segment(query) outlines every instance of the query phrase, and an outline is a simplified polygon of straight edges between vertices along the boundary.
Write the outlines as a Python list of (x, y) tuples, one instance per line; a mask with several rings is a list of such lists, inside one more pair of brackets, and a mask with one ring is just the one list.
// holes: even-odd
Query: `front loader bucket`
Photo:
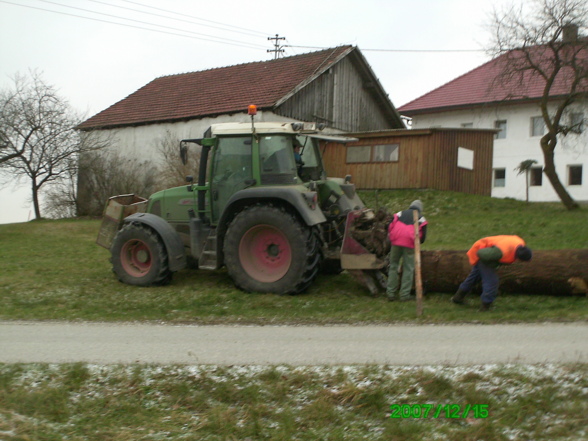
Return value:
[(120, 195), (109, 198), (105, 207), (103, 219), (96, 243), (106, 249), (110, 249), (114, 237), (122, 225), (123, 219), (134, 213), (146, 211), (148, 200), (133, 194)]
[(373, 211), (369, 209), (350, 211), (347, 216), (343, 241), (341, 248), (341, 267), (349, 272), (358, 282), (367, 287), (371, 294), (375, 295), (386, 288), (386, 281), (381, 270), (386, 267), (386, 262), (374, 254), (370, 252), (353, 237), (354, 226), (357, 219), (361, 216), (374, 216)]

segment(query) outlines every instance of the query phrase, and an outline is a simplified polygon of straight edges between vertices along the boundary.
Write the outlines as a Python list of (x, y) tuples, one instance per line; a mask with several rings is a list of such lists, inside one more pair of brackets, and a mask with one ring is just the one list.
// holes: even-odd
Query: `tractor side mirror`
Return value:
[(185, 139), (180, 141), (180, 157), (183, 165), (186, 165), (188, 160), (188, 148), (187, 143), (195, 143), (202, 146), (208, 145), (211, 146), (215, 143), (213, 139), (199, 138), (196, 139)]
[(182, 142), (181, 144), (180, 142), (180, 157), (183, 164), (184, 165), (188, 164), (187, 163), (188, 155), (188, 149), (187, 145)]

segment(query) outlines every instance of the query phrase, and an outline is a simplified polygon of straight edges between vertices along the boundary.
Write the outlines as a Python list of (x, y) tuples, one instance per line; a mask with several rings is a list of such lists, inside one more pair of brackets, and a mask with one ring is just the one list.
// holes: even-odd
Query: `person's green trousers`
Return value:
[(399, 275), (398, 270), (400, 266), (400, 262), (402, 259), (402, 277), (399, 294), (400, 300), (409, 300), (413, 283), (415, 266), (414, 259), (415, 253), (415, 249), (392, 245), (390, 253), (390, 261), (386, 294), (389, 299), (395, 299), (398, 292), (399, 282)]

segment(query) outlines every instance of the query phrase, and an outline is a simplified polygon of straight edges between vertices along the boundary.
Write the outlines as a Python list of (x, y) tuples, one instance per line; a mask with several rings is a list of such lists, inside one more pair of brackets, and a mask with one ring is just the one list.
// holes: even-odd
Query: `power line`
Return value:
[(409, 53), (465, 53), (486, 52), (482, 49), (421, 49), (423, 50), (417, 49), (361, 49), (362, 51), (369, 52), (367, 51), (376, 52), (386, 52)]
[[(169, 26), (161, 25), (155, 23), (138, 20), (100, 12), (78, 7), (66, 5), (56, 2), (49, 0), (38, 0), (38, 1), (63, 7), (99, 15), (129, 21), (135, 23), (144, 24), (157, 27), (164, 29), (169, 29), (173, 31), (178, 31), (205, 37), (210, 38), (214, 38), (220, 41), (225, 41), (233, 43), (243, 44), (243, 42), (225, 38), (221, 37), (215, 37), (210, 35), (198, 33), (196, 32), (183, 30), (174, 28)], [(259, 45), (258, 48), (265, 47), (263, 46)]]
[[(80, 15), (33, 6), (20, 4), (5, 0), (0, 0), (3, 3), (68, 16), (126, 27), (177, 36), (254, 49), (267, 48), (260, 44), (250, 43), (176, 28), (159, 24), (100, 12), (93, 10), (71, 6), (48, 0), (38, 0), (38, 1), (58, 6), (127, 21), (169, 30), (170, 31), (161, 30)], [(259, 35), (267, 35), (260, 32), (225, 24), (188, 15), (184, 15), (173, 11), (142, 4), (131, 0), (120, 0), (125, 2), (160, 11), (192, 18), (198, 20), (238, 29), (239, 31), (198, 23), (188, 20), (176, 18), (111, 4), (98, 0), (87, 0), (92, 2), (133, 11), (154, 16), (218, 29), (231, 32), (244, 33), (255, 33)], [(387, 49), (361, 48), (362, 52), (422, 53), (481, 53), (486, 51), (479, 49)], [(284, 48), (318, 49), (322, 50), (331, 48), (322, 46), (307, 46), (287, 44), (279, 45), (277, 40), (285, 40), (285, 37), (279, 37), (277, 33), (275, 37), (267, 37), (267, 40), (275, 40), (274, 49), (266, 49), (268, 53), (273, 51), (276, 59), (280, 53), (284, 53)]]
[[(481, 49), (422, 49), (424, 50), (416, 49), (368, 49), (362, 48), (361, 51), (364, 52), (386, 52), (409, 53), (451, 53), (449, 52), (461, 53), (486, 52)], [(312, 49), (329, 49), (330, 47), (307, 46), (289, 45), (284, 45), (283, 47), (297, 48)]]
[[(99, 22), (121, 26), (130, 28), (143, 30), (176, 36), (225, 44), (253, 49), (265, 48), (265, 46), (257, 45), (226, 39), (228, 41), (223, 41), (214, 38), (218, 38), (219, 37), (208, 36), (209, 38), (193, 36), (196, 35), (204, 35), (186, 31), (179, 31), (182, 32), (186, 32), (193, 35), (189, 35), (176, 32), (172, 32), (155, 29), (134, 25), (116, 22), (98, 18), (90, 17), (59, 11), (33, 6), (20, 4), (5, 0), (0, 0), (0, 3), (8, 4), (21, 7), (49, 12), (61, 15), (69, 16)], [(116, 17), (125, 20), (131, 20), (120, 17)], [(157, 26), (153, 24), (148, 23), (146, 24)]]
[[(289, 44), (289, 40), (286, 38), (285, 42), (288, 43), (282, 46), (283, 48), (292, 49), (293, 47), (293, 46)], [(294, 55), (298, 55), (296, 51), (292, 50), (288, 51), (288, 52), (293, 54)]]
[(214, 21), (193, 16), (185, 14), (180, 14), (176, 12), (160, 8), (142, 4), (134, 1), (128, 0), (120, 0), (128, 3), (135, 4), (141, 6), (152, 9), (170, 13), (184, 16), (206, 22), (217, 24), (219, 25), (237, 29), (255, 34), (261, 36), (266, 36), (268, 33), (248, 29), (231, 25), (226, 24)]
[[(258, 31), (250, 30), (226, 24), (215, 22), (201, 18), (179, 13), (172, 11), (141, 4), (133, 1), (123, 0), (122, 1), (144, 7), (153, 9), (183, 17), (188, 17), (196, 20), (218, 24), (221, 26), (216, 26), (203, 23), (198, 23), (192, 20), (187, 20), (184, 18), (177, 18), (155, 13), (108, 3), (100, 0), (86, 0), (88, 1), (122, 9), (162, 18), (168, 19), (195, 25), (208, 27), (219, 30), (253, 36), (263, 36), (268, 35)], [(230, 28), (236, 28), (234, 30)]]

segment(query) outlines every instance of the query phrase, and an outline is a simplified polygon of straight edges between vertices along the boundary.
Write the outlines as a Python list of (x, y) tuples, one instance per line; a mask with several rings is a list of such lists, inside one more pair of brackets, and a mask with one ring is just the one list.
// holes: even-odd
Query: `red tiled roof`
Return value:
[(349, 46), (342, 46), (335, 48), (263, 62), (257, 62), (157, 78), (127, 97), (80, 124), (79, 129), (105, 128), (198, 118), (228, 113), (244, 112), (249, 104), (256, 104), (259, 109), (271, 108), (281, 99), (323, 72), (356, 48)]
[[(518, 57), (523, 54), (513, 51), (496, 58), (428, 93), (398, 108), (399, 112), (408, 115), (429, 113), (495, 103), (535, 100), (542, 98), (546, 80), (530, 71), (525, 72), (522, 78), (500, 78), (500, 74), (504, 71), (504, 63), (516, 63)], [(549, 96), (554, 97), (569, 94), (569, 77), (565, 69), (557, 76)], [(541, 47), (537, 47), (536, 57), (543, 63), (547, 63), (546, 51)], [(588, 53), (584, 49), (580, 54), (580, 58), (588, 60)]]

